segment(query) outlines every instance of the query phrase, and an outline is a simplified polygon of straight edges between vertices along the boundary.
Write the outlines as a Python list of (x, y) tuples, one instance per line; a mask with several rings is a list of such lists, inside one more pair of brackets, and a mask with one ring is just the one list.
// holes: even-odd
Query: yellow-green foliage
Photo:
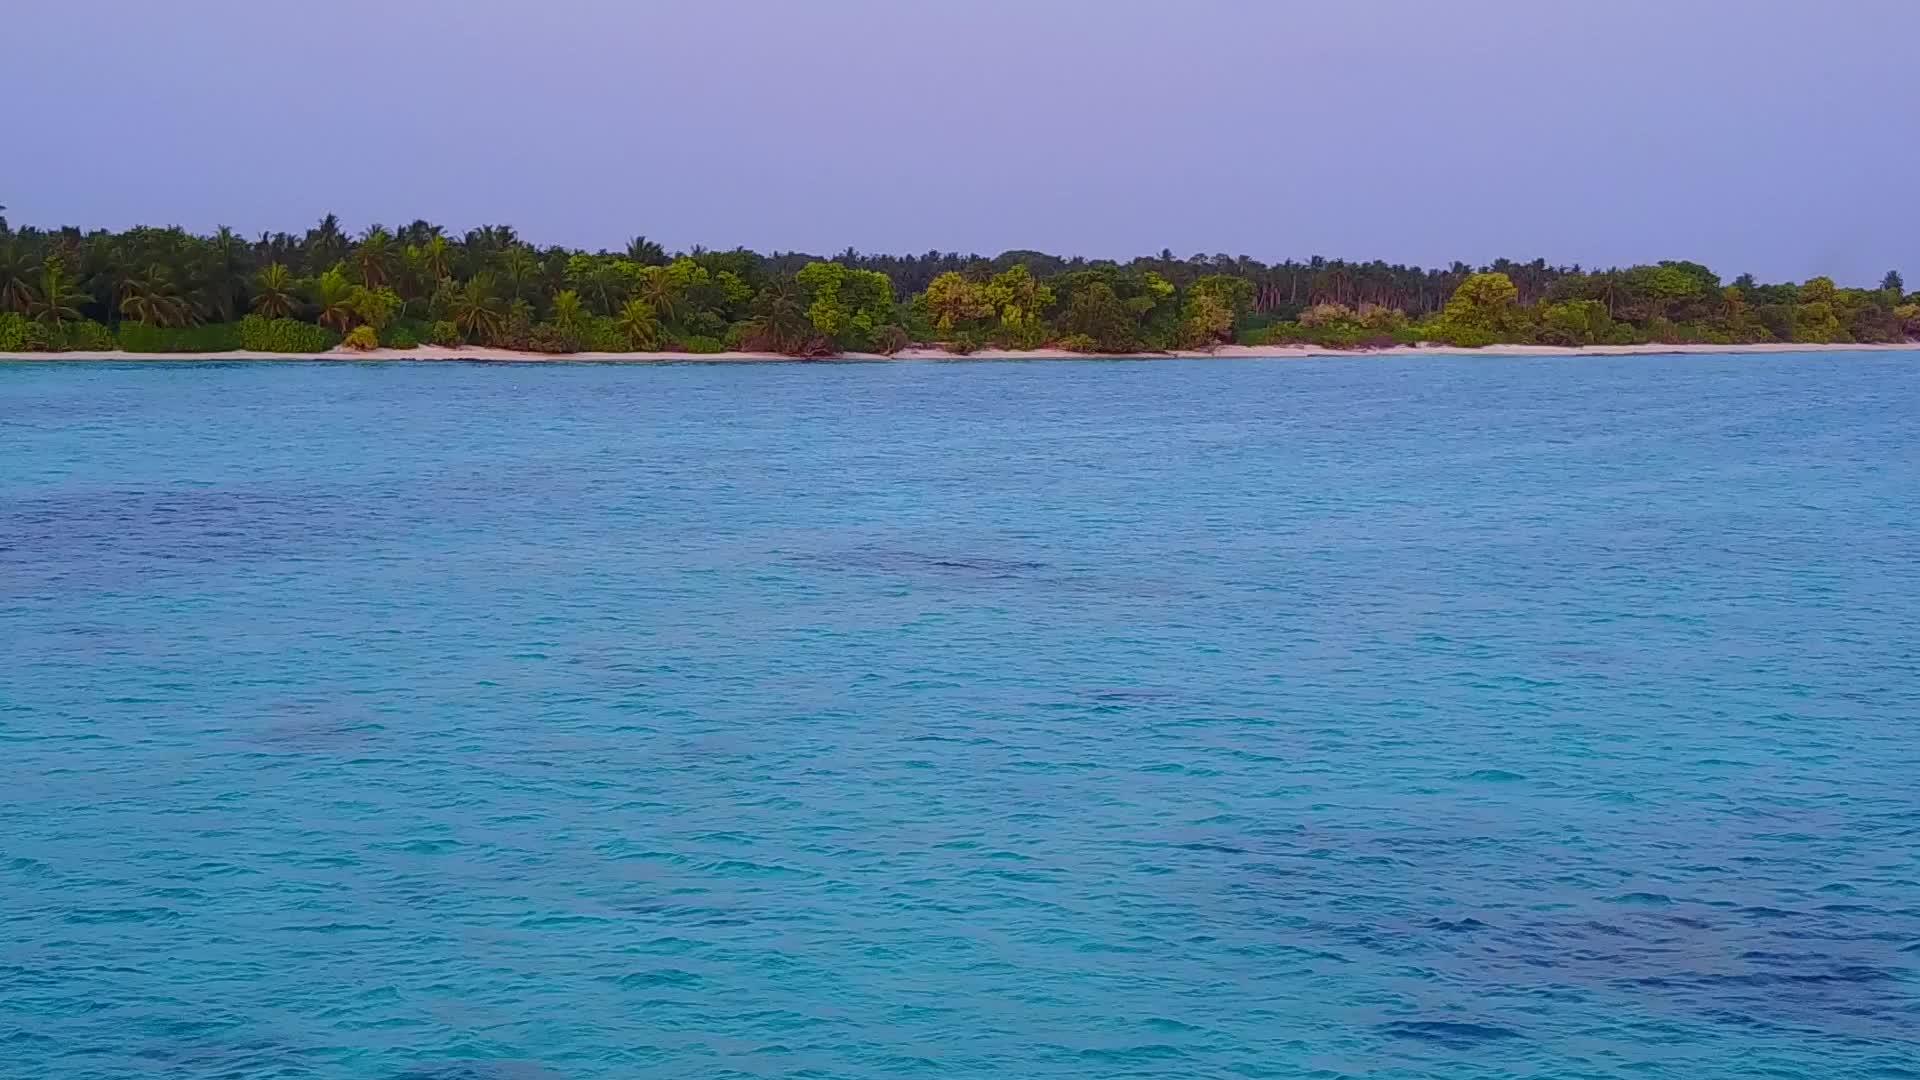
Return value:
[(356, 285), (351, 291), (348, 303), (355, 317), (375, 330), (376, 334), (388, 326), (404, 303), (394, 290), (384, 287), (371, 288)]
[(879, 329), (893, 322), (894, 296), (890, 279), (883, 273), (850, 268), (840, 263), (814, 261), (802, 268), (794, 278), (807, 297), (806, 315), (816, 331), (839, 347), (852, 350), (868, 350), (875, 345)]
[(1800, 287), (1794, 325), (1794, 341), (1808, 343), (1822, 343), (1851, 340), (1842, 327), (1837, 314), (1838, 292), (1833, 281), (1826, 277), (1814, 277)]
[(1311, 306), (1301, 312), (1296, 321), (1303, 327), (1316, 328), (1339, 323), (1356, 323), (1356, 313), (1345, 305), (1334, 303), (1320, 303)]
[(1539, 323), (1539, 338), (1543, 343), (1570, 346), (1587, 346), (1608, 341), (1612, 334), (1613, 324), (1604, 304), (1594, 300), (1570, 300), (1541, 306), (1538, 313)]
[(1217, 293), (1206, 291), (1195, 291), (1188, 296), (1182, 318), (1180, 340), (1182, 347), (1192, 349), (1211, 349), (1225, 341), (1233, 328), (1233, 312)]
[(996, 336), (1002, 345), (1013, 348), (1034, 348), (1045, 342), (1048, 333), (1044, 317), (1055, 301), (1054, 290), (1034, 277), (1024, 262), (998, 274), (985, 287), (985, 299), (1000, 321)]
[(949, 271), (941, 274), (931, 281), (924, 295), (925, 305), (935, 331), (944, 340), (959, 330), (976, 327), (994, 315), (995, 309), (988, 296), (986, 286), (968, 279), (956, 272)]
[(1435, 332), (1441, 340), (1457, 346), (1480, 347), (1511, 339), (1519, 321), (1518, 290), (1506, 273), (1473, 273), (1458, 287), (1435, 322)]
[(633, 299), (626, 302), (620, 311), (616, 324), (625, 347), (636, 350), (652, 350), (658, 348), (661, 328), (657, 314), (649, 303), (640, 299)]
[(113, 333), (101, 324), (88, 320), (51, 323), (30, 321), (15, 313), (0, 314), (0, 351), (51, 352), (80, 351), (111, 351), (120, 347)]
[(251, 351), (297, 353), (320, 353), (332, 348), (339, 340), (337, 335), (315, 324), (289, 318), (269, 318), (259, 315), (249, 315), (240, 320), (240, 349)]

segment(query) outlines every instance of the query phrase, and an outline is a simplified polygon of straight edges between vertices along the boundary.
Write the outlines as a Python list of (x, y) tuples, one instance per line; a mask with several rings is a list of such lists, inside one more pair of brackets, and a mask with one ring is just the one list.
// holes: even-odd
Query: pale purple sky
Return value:
[(138, 222), (298, 231), (331, 209), (352, 229), (425, 217), (456, 228), (510, 222), (532, 241), (611, 247), (642, 231), (672, 246), (995, 252), (1016, 246), (1117, 258), (1152, 251), (1373, 258), (1434, 264), (1506, 257), (1599, 264), (1697, 257), (1723, 273), (1872, 282), (1894, 266), (1920, 281), (1920, 139), (1920, 0), (956, 0), (388, 0), (21, 3), (9, 4), (0, 91), (10, 103), (0, 195), (14, 223), (121, 227)]

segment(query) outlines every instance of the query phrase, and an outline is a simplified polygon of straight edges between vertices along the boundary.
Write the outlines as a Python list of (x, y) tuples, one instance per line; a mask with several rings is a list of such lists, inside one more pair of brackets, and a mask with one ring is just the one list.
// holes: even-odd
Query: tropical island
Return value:
[(1701, 263), (1676, 261), (1601, 270), (1506, 261), (1441, 269), (1317, 258), (1268, 264), (1243, 256), (1148, 256), (1121, 263), (1014, 250), (991, 257), (934, 251), (918, 256), (763, 254), (743, 249), (672, 252), (641, 236), (614, 252), (531, 245), (508, 226), (484, 226), (456, 236), (424, 219), (392, 230), (376, 223), (353, 235), (329, 214), (303, 233), (269, 232), (249, 240), (224, 227), (204, 237), (178, 227), (105, 230), (14, 228), (0, 215), (0, 355), (176, 354), (693, 357), (749, 354), (806, 358), (866, 355), (1116, 355), (1292, 349), (1354, 350), (1414, 347), (1656, 350), (1809, 346), (1896, 347), (1920, 338), (1920, 301), (1892, 271), (1874, 288), (1841, 287), (1829, 278), (1762, 284), (1745, 274), (1727, 283)]

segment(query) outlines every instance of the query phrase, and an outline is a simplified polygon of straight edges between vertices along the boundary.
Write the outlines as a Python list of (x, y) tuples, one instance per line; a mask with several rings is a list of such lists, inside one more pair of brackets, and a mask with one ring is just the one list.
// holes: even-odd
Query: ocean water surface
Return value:
[(0, 365), (0, 1077), (98, 1078), (1207, 1077), (1920, 1078), (1920, 354), (1822, 356), (677, 366), (181, 363)]

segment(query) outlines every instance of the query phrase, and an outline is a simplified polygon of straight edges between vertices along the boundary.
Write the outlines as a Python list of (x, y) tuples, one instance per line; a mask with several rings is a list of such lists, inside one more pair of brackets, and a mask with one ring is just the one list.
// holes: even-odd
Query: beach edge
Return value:
[(940, 361), (1297, 359), (1453, 356), (1569, 358), (1602, 356), (1749, 355), (1820, 352), (1920, 352), (1920, 340), (1901, 343), (1840, 343), (1658, 344), (1569, 347), (1534, 345), (1495, 345), (1479, 348), (1426, 345), (1363, 349), (1337, 349), (1314, 346), (1259, 346), (1229, 345), (1206, 351), (1187, 350), (1114, 354), (1092, 354), (1045, 348), (1030, 350), (981, 349), (964, 355), (938, 348), (916, 347), (893, 354), (843, 353), (809, 359), (765, 352), (590, 352), (551, 354), (481, 347), (454, 348), (427, 346), (404, 350), (382, 348), (360, 351), (340, 347), (321, 352), (291, 353), (233, 351), (206, 353), (139, 353), (116, 350), (59, 352), (0, 352), (0, 362), (253, 362), (268, 361), (572, 363), (870, 363)]

